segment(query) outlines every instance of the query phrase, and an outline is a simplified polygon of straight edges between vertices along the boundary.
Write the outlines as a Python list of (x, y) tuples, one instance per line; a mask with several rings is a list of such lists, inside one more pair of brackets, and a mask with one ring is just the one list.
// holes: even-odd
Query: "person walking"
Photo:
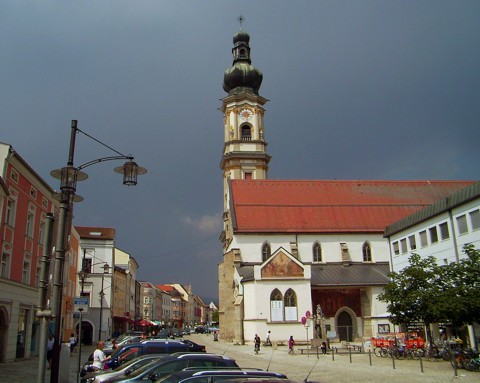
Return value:
[(271, 339), (270, 340), (271, 333), (270, 329), (267, 333), (266, 338), (265, 344), (263, 345), (268, 346), (272, 346)]
[(54, 342), (54, 338), (52, 334), (49, 334), (47, 342), (47, 355), (48, 369), (49, 371), (52, 367), (53, 356)]
[(76, 343), (76, 338), (72, 332), (70, 339), (69, 337), (70, 351), (70, 353), (73, 353), (75, 349), (76, 344), (77, 342)]
[(294, 355), (294, 350), (295, 342), (293, 338), (293, 336), (290, 336), (288, 343), (289, 350), (288, 354), (290, 354)]
[(259, 336), (257, 335), (259, 334), (255, 334), (254, 343), (254, 348), (255, 354), (258, 354), (260, 349), (260, 345), (261, 341)]

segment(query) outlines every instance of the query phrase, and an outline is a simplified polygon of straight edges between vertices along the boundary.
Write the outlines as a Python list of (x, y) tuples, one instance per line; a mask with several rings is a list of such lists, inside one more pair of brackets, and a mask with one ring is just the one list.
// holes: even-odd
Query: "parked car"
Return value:
[(102, 370), (91, 372), (86, 372), (81, 379), (81, 383), (101, 383), (110, 378), (114, 377), (127, 376), (136, 370), (156, 360), (164, 358), (170, 354), (146, 354), (133, 359), (125, 364), (119, 366), (113, 370)]
[(178, 329), (172, 329), (171, 333), (175, 338), (179, 337), (183, 337), (183, 332)]
[(111, 355), (109, 359), (105, 361), (104, 369), (113, 369), (141, 355), (150, 354), (170, 354), (178, 352), (189, 352), (190, 350), (189, 346), (184, 343), (178, 341), (162, 340), (147, 340), (142, 342), (127, 344), (115, 350)]
[(127, 377), (112, 378), (105, 381), (105, 383), (109, 383), (118, 382), (127, 383), (146, 381), (154, 381), (186, 368), (190, 367), (210, 369), (219, 367), (220, 368), (239, 368), (234, 360), (222, 355), (215, 354), (195, 353), (189, 354), (172, 355), (167, 357), (156, 362), (153, 362), (133, 372)]
[(206, 347), (205, 345), (201, 345), (192, 341), (188, 339), (181, 339), (180, 342), (187, 344), (192, 352), (206, 352)]
[(170, 375), (155, 381), (155, 383), (203, 383), (207, 381), (210, 383), (239, 378), (252, 378), (274, 380), (279, 380), (279, 382), (284, 383), (283, 380), (287, 381), (287, 376), (283, 374), (268, 371), (256, 370), (247, 370), (238, 368), (240, 369), (230, 369), (204, 370), (200, 371), (193, 369), (189, 369), (173, 373)]
[(195, 328), (195, 332), (196, 334), (200, 333), (202, 334), (207, 332), (207, 331), (206, 327), (202, 326), (198, 326)]

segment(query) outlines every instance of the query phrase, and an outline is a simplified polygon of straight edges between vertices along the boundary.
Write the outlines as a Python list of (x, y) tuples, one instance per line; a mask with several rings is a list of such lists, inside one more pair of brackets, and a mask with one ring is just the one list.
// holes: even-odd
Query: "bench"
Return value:
[(362, 353), (363, 349), (363, 346), (359, 345), (348, 345), (344, 347), (342, 347), (332, 346), (331, 348), (335, 354), (341, 354), (350, 353), (351, 351), (355, 352)]

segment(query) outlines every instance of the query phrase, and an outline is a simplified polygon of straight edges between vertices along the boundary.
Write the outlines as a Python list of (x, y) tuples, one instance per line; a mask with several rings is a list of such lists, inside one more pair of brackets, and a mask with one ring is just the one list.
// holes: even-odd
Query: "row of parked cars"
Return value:
[[(211, 383), (234, 379), (247, 379), (254, 378), (259, 379), (280, 380), (284, 383), (288, 380), (286, 375), (254, 369), (241, 369), (233, 359), (223, 355), (206, 353), (205, 347), (189, 341), (151, 339), (133, 343), (128, 343), (119, 347), (112, 352), (109, 359), (105, 363), (103, 370), (88, 372), (85, 368), (81, 378), (81, 383), (144, 382), (171, 383)], [(190, 351), (194, 348), (198, 348), (196, 352)]]

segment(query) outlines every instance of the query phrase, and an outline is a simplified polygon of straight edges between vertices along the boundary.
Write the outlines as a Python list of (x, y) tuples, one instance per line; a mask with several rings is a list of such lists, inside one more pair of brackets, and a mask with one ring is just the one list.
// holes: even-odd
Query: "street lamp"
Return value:
[(102, 320), (103, 322), (103, 299), (105, 295), (104, 290), (104, 276), (109, 273), (110, 266), (106, 262), (103, 267), (104, 271), (102, 275), (102, 277), (101, 290), (99, 294), (100, 298), (100, 313), (99, 328), (98, 339), (100, 342), (101, 338), (101, 334), (103, 325)]
[[(77, 128), (77, 120), (72, 120), (71, 125), (71, 131), (69, 151), (67, 166), (57, 170), (53, 170), (50, 174), (61, 181), (60, 188), (61, 191), (58, 196), (60, 203), (58, 219), (57, 233), (55, 245), (55, 262), (53, 280), (53, 286), (51, 315), (55, 320), (55, 335), (54, 354), (52, 366), (51, 383), (58, 383), (59, 375), (60, 339), (61, 326), (60, 322), (62, 307), (63, 274), (65, 255), (67, 247), (68, 237), (68, 233), (71, 228), (72, 219), (73, 203), (81, 201), (81, 197), (75, 195), (77, 181), (81, 181), (87, 179), (88, 175), (81, 170), (96, 163), (114, 160), (129, 160), (122, 166), (114, 170), (123, 174), (123, 184), (128, 186), (137, 185), (137, 176), (146, 173), (146, 169), (140, 167), (133, 161), (134, 157), (125, 155), (121, 153)], [(105, 157), (93, 160), (76, 167), (74, 165), (75, 140), (77, 133), (82, 133), (93, 140), (116, 153), (116, 156)]]

